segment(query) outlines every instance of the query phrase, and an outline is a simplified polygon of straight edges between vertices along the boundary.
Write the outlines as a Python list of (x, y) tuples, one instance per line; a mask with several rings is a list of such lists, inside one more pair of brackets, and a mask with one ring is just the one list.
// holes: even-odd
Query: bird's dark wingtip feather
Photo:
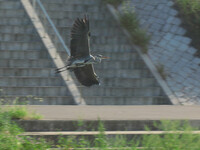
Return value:
[(88, 87), (94, 86), (92, 85), (96, 85), (100, 86), (100, 82), (95, 82), (97, 83), (92, 82), (94, 83), (86, 84), (81, 84)]
[(99, 85), (100, 81), (99, 83), (99, 79), (98, 77), (95, 73), (93, 69), (93, 66), (91, 65), (85, 65), (87, 66), (76, 68), (75, 67), (74, 72), (77, 79), (82, 85), (89, 87), (93, 85)]

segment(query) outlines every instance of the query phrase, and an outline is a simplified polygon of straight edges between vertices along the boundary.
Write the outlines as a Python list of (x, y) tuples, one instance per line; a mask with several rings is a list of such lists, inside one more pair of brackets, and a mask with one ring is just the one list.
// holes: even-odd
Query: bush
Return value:
[[(162, 121), (161, 124), (156, 124), (154, 125), (158, 130), (167, 132), (168, 133), (155, 135), (156, 134), (142, 136), (141, 138), (137, 138), (129, 140), (124, 136), (117, 136), (112, 138), (108, 138), (105, 134), (105, 129), (101, 121), (98, 128), (99, 134), (95, 136), (94, 141), (92, 141), (83, 136), (84, 137), (77, 138), (73, 136), (66, 138), (61, 136), (56, 147), (68, 150), (71, 149), (76, 149), (80, 148), (84, 149), (91, 148), (104, 150), (111, 149), (130, 149), (135, 150), (140, 149), (137, 147), (142, 147), (149, 150), (160, 150), (158, 149), (167, 150), (199, 150), (200, 144), (200, 134), (193, 134), (192, 131), (196, 129), (191, 127), (187, 121), (182, 122), (178, 121)], [(43, 139), (36, 139), (26, 136), (19, 136), (24, 131), (16, 125), (5, 112), (0, 111), (0, 149), (3, 150), (45, 150), (51, 147), (53, 145), (47, 142)], [(146, 131), (151, 131), (147, 128), (146, 126)], [(182, 133), (177, 132), (182, 130)], [(171, 130), (174, 133), (170, 133)]]
[[(155, 125), (159, 130), (168, 132), (172, 131), (176, 132), (177, 130), (177, 133), (169, 133), (158, 135), (147, 135), (142, 137), (142, 146), (150, 150), (153, 149), (158, 150), (156, 149), (169, 150), (199, 150), (200, 146), (200, 135), (198, 134), (193, 134), (192, 131), (194, 130), (189, 124), (187, 121), (182, 122), (178, 121), (162, 121), (160, 125), (156, 124)], [(178, 131), (183, 131), (182, 133), (178, 133)], [(149, 129), (147, 128), (146, 130), (148, 131)]]
[(124, 3), (122, 11), (120, 14), (120, 21), (122, 26), (127, 29), (128, 32), (130, 33), (132, 42), (137, 45), (141, 47), (143, 52), (146, 53), (148, 49), (147, 47), (149, 43), (150, 37), (145, 33), (147, 32), (139, 27), (139, 22), (137, 18), (136, 14), (134, 10), (134, 7), (130, 7), (129, 3)]
[(32, 112), (28, 111), (27, 107), (25, 106), (4, 106), (1, 111), (3, 112), (1, 113), (6, 113), (7, 117), (8, 115), (10, 119), (25, 119), (23, 120), (31, 119), (35, 119), (37, 120), (42, 118), (42, 116), (34, 112)]
[(192, 45), (198, 49), (198, 55), (200, 56), (200, 22), (200, 0), (175, 0), (176, 4), (177, 7), (179, 11), (179, 15), (183, 22), (183, 26), (188, 30), (187, 35), (192, 38)]
[(0, 149), (3, 150), (44, 150), (50, 147), (50, 145), (42, 139), (36, 140), (36, 139), (25, 136), (18, 136), (24, 131), (20, 128), (19, 128), (17, 124), (11, 120), (13, 117), (14, 116), (18, 118), (20, 116), (25, 116), (23, 115), (27, 113), (22, 112), (21, 114), (20, 110), (17, 110), (17, 114), (12, 108), (12, 112), (16, 115), (14, 115), (10, 112), (5, 111), (0, 108)]
[[(199, 150), (200, 144), (200, 135), (198, 134), (193, 134), (192, 131), (196, 129), (191, 127), (187, 121), (169, 121), (165, 120), (167, 121), (161, 121), (161, 123), (157, 124), (155, 123), (154, 125), (157, 129), (161, 131), (165, 131), (167, 133), (161, 134), (157, 134), (145, 135), (139, 138), (137, 137), (130, 140), (125, 136), (119, 135), (115, 137), (109, 138), (105, 135), (105, 130), (102, 123), (100, 121), (98, 131), (99, 129), (99, 134), (95, 136), (94, 141), (89, 140), (84, 137), (79, 138), (79, 139), (72, 136), (72, 137), (65, 138), (61, 137), (58, 148), (59, 147), (63, 147), (67, 149), (74, 148), (88, 148), (105, 149), (103, 150), (112, 149), (129, 149), (136, 150), (144, 148), (144, 149), (151, 150), (191, 150), (189, 149), (195, 150)], [(147, 128), (146, 126), (146, 131), (151, 131)]]
[(156, 68), (158, 72), (164, 81), (166, 79), (168, 75), (165, 69), (163, 64), (158, 64), (157, 63)]

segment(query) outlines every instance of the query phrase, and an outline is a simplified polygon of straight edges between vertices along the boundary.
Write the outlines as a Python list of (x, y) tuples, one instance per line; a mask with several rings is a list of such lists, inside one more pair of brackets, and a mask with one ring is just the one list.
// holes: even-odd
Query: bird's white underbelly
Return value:
[(88, 64), (83, 61), (85, 60), (75, 60), (70, 66), (70, 68), (83, 67)]
[(84, 60), (80, 60), (78, 59), (74, 61), (73, 64), (83, 64), (84, 62)]
[(78, 60), (74, 60), (70, 65), (69, 67), (68, 65), (68, 68), (72, 68), (83, 67), (86, 65), (92, 64), (95, 62), (90, 61), (86, 61), (82, 59), (76, 59)]

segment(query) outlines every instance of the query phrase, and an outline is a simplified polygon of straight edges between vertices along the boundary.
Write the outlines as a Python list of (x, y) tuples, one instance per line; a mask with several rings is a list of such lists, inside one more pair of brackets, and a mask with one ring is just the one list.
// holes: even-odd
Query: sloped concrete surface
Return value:
[[(74, 104), (73, 98), (71, 94), (63, 81), (63, 78), (59, 75), (55, 73), (55, 65), (52, 60), (40, 38), (30, 19), (25, 10), (20, 0), (0, 0), (0, 66), (0, 96), (1, 102), (8, 104), (12, 104), (13, 100), (18, 99), (18, 102), (26, 103), (28, 100), (30, 104), (69, 104), (67, 105)], [(43, 102), (39, 101), (43, 98)]]
[[(130, 46), (122, 32), (113, 20), (112, 16), (107, 11), (101, 4), (99, 0), (87, 0), (83, 1), (79, 0), (74, 1), (70, 0), (42, 0), (55, 24), (61, 33), (67, 43), (69, 43), (69, 35), (72, 24), (75, 18), (79, 17), (86, 12), (90, 15), (92, 36), (92, 48), (96, 49), (95, 53), (99, 51), (107, 56), (112, 56), (111, 60), (95, 67), (97, 72), (102, 78), (102, 88), (94, 88), (95, 93), (100, 92), (102, 99), (97, 95), (88, 96), (92, 90), (90, 88), (82, 90), (82, 95), (88, 100), (88, 104), (170, 104), (164, 93), (157, 83), (146, 82), (146, 87), (151, 94), (147, 97), (142, 96), (126, 97), (123, 95), (115, 101), (114, 95), (123, 92), (118, 92), (120, 88), (124, 90), (123, 94), (128, 95), (131, 91), (126, 89), (136, 85), (133, 81), (133, 77), (141, 82), (146, 78), (154, 80), (154, 78), (136, 52)], [(194, 56), (196, 49), (190, 46), (191, 39), (184, 35), (186, 30), (181, 27), (181, 21), (177, 16), (178, 12), (173, 7), (174, 3), (170, 0), (164, 0), (160, 1), (156, 0), (131, 0), (139, 17), (141, 25), (151, 36), (148, 54), (155, 65), (164, 65), (167, 77), (166, 82), (175, 96), (179, 99), (180, 103), (185, 105), (200, 104), (200, 59)], [(49, 62), (49, 56), (43, 56), (42, 52), (45, 48), (37, 34), (31, 22), (19, 1), (9, 0), (0, 0), (1, 4), (0, 8), (2, 12), (0, 26), (1, 26), (0, 33), (1, 48), (0, 76), (6, 80), (0, 83), (0, 87), (5, 86), (5, 81), (8, 80), (7, 76), (12, 74), (12, 76), (39, 76), (36, 74), (41, 73), (45, 76), (49, 75), (52, 76), (55, 66)], [(32, 91), (31, 93), (16, 93), (16, 96), (35, 95)], [(127, 61), (121, 54), (122, 52), (132, 56)], [(110, 70), (114, 69), (110, 72), (106, 72), (105, 76), (101, 74), (102, 70)], [(138, 89), (144, 88), (144, 84), (137, 84)], [(11, 83), (18, 86), (17, 79)], [(34, 55), (31, 51), (40, 50)], [(138, 77), (138, 73), (146, 76), (144, 77)], [(38, 64), (47, 65), (39, 68)], [(130, 81), (129, 85), (124, 82), (126, 80)], [(113, 90), (109, 86), (118, 87)], [(102, 101), (106, 97), (111, 100)], [(39, 78), (36, 83), (41, 83)], [(132, 90), (138, 93), (134, 87)], [(132, 102), (133, 98), (138, 100)], [(69, 5), (63, 5), (64, 2)], [(108, 87), (106, 91), (104, 86)], [(121, 58), (117, 62), (116, 59)], [(28, 79), (26, 85), (29, 84)], [(160, 89), (155, 91), (155, 88)], [(61, 7), (63, 11), (60, 12)], [(112, 71), (119, 70), (119, 72)], [(26, 78), (23, 82), (25, 83)], [(40, 62), (35, 60), (40, 60)], [(47, 71), (47, 73), (42, 73)]]
[[(52, 0), (41, 0), (45, 8), (68, 46), (70, 45), (70, 36), (71, 28), (75, 19), (78, 17), (81, 18), (87, 13), (90, 19), (91, 41), (91, 51), (92, 55), (99, 54), (110, 57), (110, 59), (104, 61), (100, 64), (94, 65), (95, 70), (100, 79), (101, 85), (87, 88), (80, 85), (77, 81), (76, 84), (80, 91), (87, 105), (145, 105), (172, 104), (168, 98), (149, 69), (144, 62), (137, 52), (128, 41), (126, 36), (121, 29), (120, 25), (116, 21), (105, 5), (101, 0), (78, 0), (74, 1), (70, 0), (60, 0), (56, 1)], [(156, 81), (152, 84), (146, 80), (145, 85), (140, 84), (146, 78)], [(140, 83), (136, 85), (133, 79), (138, 80)], [(74, 78), (75, 82), (77, 80)]]
[(181, 103), (185, 105), (200, 104), (200, 58), (194, 56), (195, 52), (197, 51), (194, 47), (190, 46), (191, 39), (185, 36), (186, 30), (181, 27), (181, 20), (177, 17), (178, 11), (173, 8), (174, 2), (170, 0), (164, 0), (160, 1), (156, 0), (131, 0), (133, 6), (135, 6), (135, 10), (138, 15), (142, 28), (146, 29), (151, 38), (149, 47), (148, 54), (152, 60), (155, 65), (164, 65), (166, 75), (167, 75), (166, 81), (171, 90)]

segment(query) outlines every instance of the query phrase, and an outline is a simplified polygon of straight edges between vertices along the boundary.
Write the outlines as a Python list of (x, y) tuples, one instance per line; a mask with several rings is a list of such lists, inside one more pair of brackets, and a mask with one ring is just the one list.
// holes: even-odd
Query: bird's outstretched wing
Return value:
[(75, 68), (74, 71), (76, 77), (81, 84), (85, 86), (91, 86), (95, 84), (98, 84), (99, 86), (99, 82), (98, 77), (94, 71), (93, 66), (94, 65), (89, 64), (91, 65), (87, 65), (83, 67)]
[(71, 43), (70, 41), (71, 56), (75, 58), (79, 58), (88, 56), (90, 52), (89, 44), (89, 20), (87, 16), (85, 15), (84, 19), (81, 19), (77, 18), (74, 23), (71, 32)]

